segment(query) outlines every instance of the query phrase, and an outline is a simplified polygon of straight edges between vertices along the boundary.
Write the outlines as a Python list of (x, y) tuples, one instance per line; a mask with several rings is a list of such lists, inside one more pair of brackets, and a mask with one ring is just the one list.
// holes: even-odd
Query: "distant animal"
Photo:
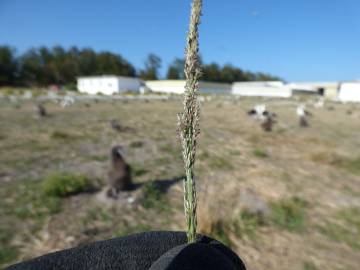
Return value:
[(108, 185), (107, 196), (116, 198), (120, 190), (121, 191), (128, 190), (131, 188), (132, 184), (131, 167), (125, 161), (123, 155), (123, 148), (117, 145), (112, 148), (110, 154), (111, 161), (110, 168), (108, 172)]
[(259, 120), (264, 120), (265, 118), (265, 116), (269, 115), (269, 113), (266, 109), (266, 106), (262, 104), (260, 105), (258, 105), (254, 106), (254, 108), (248, 111), (247, 114), (252, 117)]
[(309, 125), (308, 121), (307, 120), (307, 116), (312, 116), (312, 114), (306, 110), (305, 105), (299, 105), (296, 110), (296, 113), (299, 118), (299, 123), (300, 127), (308, 127)]
[(110, 124), (111, 128), (115, 130), (116, 131), (120, 132), (122, 131), (122, 127), (115, 119), (111, 119), (113, 120), (110, 120)]
[(266, 105), (262, 104), (260, 105), (258, 105), (254, 106), (254, 108), (248, 111), (247, 114), (257, 120), (258, 120), (262, 121), (260, 125), (263, 130), (267, 132), (271, 132), (273, 128), (273, 126), (276, 122), (277, 114), (275, 113), (270, 112), (266, 109)]
[(276, 116), (276, 114), (273, 114), (267, 113), (262, 121), (261, 126), (263, 130), (267, 132), (271, 132), (273, 128), (273, 126), (276, 122), (275, 118)]
[(37, 104), (36, 106), (37, 114), (40, 117), (44, 117), (48, 116), (45, 106), (41, 104)]
[(122, 126), (117, 120), (113, 119), (111, 120), (110, 121), (110, 125), (112, 129), (118, 132), (134, 132), (134, 129), (133, 129), (129, 127)]

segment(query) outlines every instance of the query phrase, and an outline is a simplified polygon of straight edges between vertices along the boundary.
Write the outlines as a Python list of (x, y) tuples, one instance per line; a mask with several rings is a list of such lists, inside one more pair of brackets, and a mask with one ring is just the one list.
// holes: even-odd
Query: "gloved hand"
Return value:
[(186, 234), (183, 232), (173, 232), (162, 231), (158, 232), (149, 232), (141, 233), (119, 238), (96, 242), (70, 249), (48, 254), (34, 259), (10, 266), (7, 270), (17, 270), (21, 269), (32, 270), (94, 270), (165, 270), (178, 270), (183, 269), (192, 270), (203, 269), (210, 270), (214, 269), (229, 270), (246, 270), (244, 264), (236, 254), (224, 245), (208, 237), (199, 235), (197, 243), (191, 244), (186, 244)]

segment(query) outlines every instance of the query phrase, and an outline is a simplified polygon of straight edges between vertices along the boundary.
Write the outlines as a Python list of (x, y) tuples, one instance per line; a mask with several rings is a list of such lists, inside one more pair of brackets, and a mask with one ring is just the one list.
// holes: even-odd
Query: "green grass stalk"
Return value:
[(202, 4), (202, 0), (193, 0), (191, 11), (189, 30), (188, 32), (186, 49), (185, 66), (184, 70), (186, 79), (184, 98), (184, 112), (179, 115), (179, 131), (182, 145), (182, 149), (186, 176), (184, 183), (184, 205), (187, 228), (187, 235), (188, 243), (192, 243), (196, 241), (196, 234), (197, 220), (196, 211), (197, 203), (195, 181), (194, 168), (197, 140), (199, 132), (199, 121), (200, 111), (199, 104), (197, 100), (198, 90), (198, 82), (201, 75), (198, 52), (199, 50), (199, 34), (198, 29), (200, 22)]

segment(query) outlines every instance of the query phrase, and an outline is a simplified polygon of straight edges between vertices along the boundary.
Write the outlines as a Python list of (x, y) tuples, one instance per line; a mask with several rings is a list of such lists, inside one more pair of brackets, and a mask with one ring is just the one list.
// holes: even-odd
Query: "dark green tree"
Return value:
[(183, 59), (176, 58), (170, 65), (167, 72), (166, 78), (168, 79), (177, 80), (181, 80), (185, 79), (184, 70), (184, 65), (185, 63)]
[(15, 55), (15, 50), (12, 48), (8, 46), (0, 46), (0, 86), (7, 85), (11, 85), (15, 83), (15, 81), (17, 74), (18, 64)]
[(161, 67), (161, 58), (154, 54), (149, 54), (146, 61), (145, 62), (145, 69), (140, 71), (140, 77), (145, 80), (157, 80), (159, 77), (159, 70)]

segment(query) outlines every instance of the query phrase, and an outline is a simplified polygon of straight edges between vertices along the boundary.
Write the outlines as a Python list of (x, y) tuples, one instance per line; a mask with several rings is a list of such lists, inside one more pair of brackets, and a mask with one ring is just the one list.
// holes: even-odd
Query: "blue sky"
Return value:
[[(360, 79), (360, 0), (353, 0), (204, 0), (204, 6), (201, 30), (201, 52), (204, 62), (216, 61), (221, 64), (230, 63), (247, 70), (268, 72), (280, 76), (289, 81), (324, 80), (343, 80)], [(163, 60), (163, 71), (174, 58), (183, 56), (186, 33), (191, 0), (7, 0), (0, 0), (0, 44), (7, 44), (15, 47), (20, 53), (31, 47), (60, 45), (67, 47), (74, 45), (81, 47), (91, 47), (98, 51), (109, 50), (121, 54), (138, 68), (142, 67), (147, 54), (151, 52), (158, 54)]]

